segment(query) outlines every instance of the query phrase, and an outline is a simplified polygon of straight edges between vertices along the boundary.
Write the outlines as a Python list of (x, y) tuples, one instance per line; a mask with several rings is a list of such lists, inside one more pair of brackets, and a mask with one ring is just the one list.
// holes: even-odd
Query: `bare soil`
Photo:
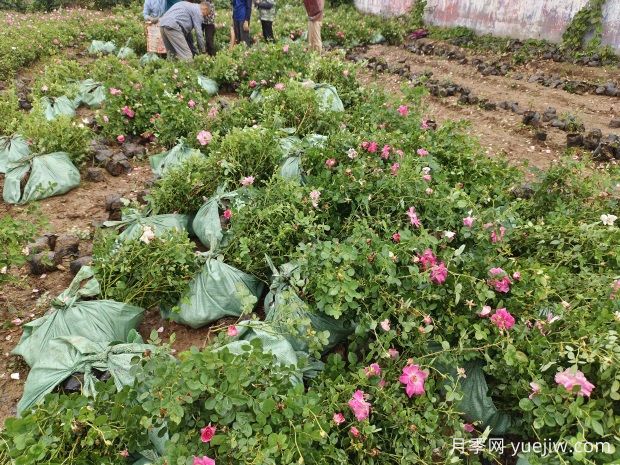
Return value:
[[(578, 95), (528, 82), (526, 77), (540, 70), (549, 74), (556, 73), (569, 78), (604, 82), (617, 78), (609, 69), (584, 67), (566, 63), (543, 61), (520, 67), (506, 76), (482, 76), (471, 64), (462, 64), (442, 57), (417, 55), (402, 47), (376, 45), (369, 47), (362, 57), (369, 59), (378, 58), (386, 61), (389, 66), (402, 67), (408, 65), (412, 74), (422, 74), (429, 71), (433, 73), (432, 78), (457, 84), (471, 89), (473, 95), (498, 103), (502, 101), (515, 101), (524, 110), (533, 110), (542, 113), (548, 107), (555, 107), (558, 115), (572, 113), (585, 125), (587, 131), (598, 128), (605, 134), (620, 134), (620, 129), (612, 129), (608, 127), (610, 120), (620, 113), (620, 98), (595, 95)], [(468, 120), (471, 125), (468, 133), (478, 138), (489, 157), (504, 153), (510, 161), (518, 164), (524, 162), (538, 168), (544, 168), (563, 154), (566, 148), (566, 133), (556, 128), (544, 127), (548, 134), (546, 142), (540, 142), (534, 138), (534, 129), (522, 125), (522, 116), (502, 109), (487, 111), (473, 105), (462, 105), (457, 103), (458, 97), (439, 97), (427, 96), (424, 100), (425, 114), (439, 123), (448, 120)], [(362, 81), (371, 82), (380, 79), (381, 85), (395, 92), (399, 91), (401, 85), (409, 80), (400, 76), (367, 72), (362, 74)], [(525, 79), (517, 80), (512, 77), (522, 73)]]

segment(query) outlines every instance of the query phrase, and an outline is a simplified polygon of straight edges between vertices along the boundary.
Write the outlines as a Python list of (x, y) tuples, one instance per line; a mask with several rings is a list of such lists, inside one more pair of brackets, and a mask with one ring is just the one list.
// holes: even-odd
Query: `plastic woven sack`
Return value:
[(119, 229), (124, 228), (118, 239), (122, 241), (140, 238), (144, 232), (145, 227), (150, 227), (155, 236), (159, 236), (172, 229), (183, 230), (188, 231), (188, 234), (192, 235), (191, 226), (192, 217), (188, 215), (176, 214), (166, 214), (150, 216), (143, 216), (141, 212), (135, 209), (130, 209), (123, 215), (123, 219), (119, 221), (108, 221), (104, 222), (104, 227), (113, 227)]
[(87, 338), (91, 341), (100, 342), (125, 341), (130, 331), (136, 327), (140, 321), (144, 310), (138, 307), (109, 300), (80, 301), (81, 297), (91, 297), (99, 294), (99, 284), (93, 277), (93, 272), (91, 268), (86, 266), (79, 271), (67, 289), (51, 302), (51, 311), (42, 317), (24, 325), (22, 337), (12, 353), (23, 357), (32, 368), (48, 349), (48, 343), (57, 338), (67, 336), (81, 336)]
[(150, 163), (152, 171), (158, 176), (163, 176), (167, 170), (182, 163), (185, 160), (195, 155), (201, 155), (203, 154), (199, 151), (188, 146), (182, 141), (169, 151), (160, 153), (160, 154), (150, 157)]
[(242, 310), (242, 298), (246, 295), (253, 295), (258, 298), (262, 293), (263, 285), (258, 279), (214, 258), (209, 258), (198, 275), (190, 282), (189, 289), (180, 300), (178, 304), (179, 310), (162, 309), (163, 316), (179, 323), (187, 325), (193, 328), (198, 328), (227, 316), (240, 317)]
[(322, 111), (340, 112), (344, 112), (344, 106), (334, 86), (327, 84), (316, 84), (315, 89), (316, 95), (319, 106)]
[(110, 41), (108, 42), (96, 40), (93, 40), (91, 44), (88, 49), (89, 54), (111, 54), (116, 51), (116, 47), (115, 43)]
[(220, 218), (220, 210), (224, 210), (233, 202), (238, 205), (243, 203), (243, 196), (237, 191), (225, 192), (220, 188), (213, 196), (208, 199), (198, 211), (193, 219), (192, 228), (194, 233), (203, 245), (207, 247), (211, 250), (215, 250), (223, 244), (224, 235)]
[[(512, 424), (512, 420), (509, 415), (497, 409), (491, 397), (488, 396), (488, 388), (483, 370), (484, 362), (475, 360), (474, 361), (464, 362), (462, 366), (465, 370), (466, 378), (460, 378), (459, 381), (464, 396), (458, 405), (458, 409), (463, 412), (465, 417), (468, 422), (480, 422), (483, 428), (489, 427), (495, 435), (500, 435), (506, 433)], [(438, 364), (437, 368), (443, 373), (447, 373), (454, 379), (458, 378), (456, 368)]]
[[(16, 150), (14, 153), (9, 154), (9, 158), (4, 185), (3, 194), (4, 201), (11, 204), (21, 204), (66, 193), (80, 184), (80, 174), (66, 153), (58, 152), (45, 155), (41, 155), (22, 157), (20, 152)], [(22, 182), (28, 176), (27, 180), (22, 192)]]
[(80, 82), (79, 86), (78, 95), (75, 101), (76, 106), (84, 104), (91, 108), (99, 108), (106, 99), (105, 87), (99, 82), (97, 82), (92, 79), (87, 79)]
[(316, 332), (329, 331), (328, 345), (323, 349), (327, 351), (346, 339), (354, 330), (354, 326), (347, 323), (343, 320), (338, 320), (318, 312), (313, 312), (306, 303), (302, 301), (290, 286), (290, 279), (297, 266), (291, 263), (284, 264), (279, 270), (274, 267), (272, 261), (267, 258), (273, 274), (270, 290), (264, 300), (265, 320), (275, 329), (286, 337), (296, 351), (308, 351), (308, 345), (303, 335), (309, 329), (307, 324), (303, 324), (303, 320), (307, 320)]
[(140, 58), (140, 64), (143, 66), (151, 62), (153, 62), (161, 60), (161, 58), (155, 53), (150, 52), (145, 54)]
[(126, 59), (131, 57), (135, 57), (136, 55), (135, 51), (131, 48), (127, 46), (120, 48), (116, 56), (120, 59)]
[[(278, 363), (284, 366), (297, 366), (299, 360), (295, 350), (287, 339), (268, 324), (264, 322), (256, 321), (252, 321), (237, 325), (238, 332), (237, 339), (215, 350), (222, 350), (226, 348), (232, 353), (238, 355), (246, 353), (248, 349), (253, 350), (253, 347), (250, 341), (258, 339), (262, 342), (262, 351), (274, 355)], [(292, 384), (298, 384), (302, 382), (302, 373), (300, 372), (291, 378)]]
[(19, 135), (15, 135), (10, 138), (6, 137), (0, 137), (0, 173), (6, 173), (7, 171), (10, 160), (19, 160), (27, 157), (30, 153), (29, 146), (23, 137)]
[(211, 96), (215, 95), (219, 92), (219, 87), (216, 81), (205, 76), (199, 75), (198, 78), (198, 83), (201, 87), (204, 90)]
[(23, 395), (17, 406), (18, 415), (35, 404), (62, 382), (76, 373), (83, 373), (82, 394), (93, 397), (97, 394), (95, 386), (98, 380), (92, 370), (108, 372), (119, 390), (125, 386), (133, 384), (134, 378), (130, 371), (132, 360), (143, 355), (145, 351), (154, 349), (152, 345), (145, 344), (134, 329), (128, 336), (127, 343), (110, 344), (109, 342), (99, 342), (80, 336), (72, 336), (62, 337), (51, 340), (30, 371), (24, 387)]
[(60, 96), (62, 97), (55, 98), (43, 97), (41, 100), (43, 107), (45, 117), (49, 122), (61, 116), (66, 116), (72, 118), (74, 117), (77, 106), (76, 102), (71, 100), (66, 96)]

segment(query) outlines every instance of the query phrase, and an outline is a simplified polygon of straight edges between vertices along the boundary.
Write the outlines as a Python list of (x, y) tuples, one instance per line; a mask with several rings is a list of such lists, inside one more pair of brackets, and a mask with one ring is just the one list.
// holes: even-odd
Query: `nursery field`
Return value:
[(557, 45), (475, 37), (467, 31), (423, 29), (419, 7), (408, 16), (389, 19), (362, 15), (348, 5), (328, 6), (323, 27), (324, 53), (309, 53), (304, 35), (306, 18), (301, 2), (278, 1), (274, 44), (261, 42), (258, 19), (251, 22), (255, 45), (229, 48), (229, 2), (217, 2), (216, 56), (197, 56), (192, 63), (169, 62), (146, 52), (139, 5), (109, 10), (61, 9), (52, 13), (0, 12), (0, 81), (0, 440), (0, 464), (272, 465), (309, 464), (495, 464), (499, 465), (620, 464), (620, 169), (620, 119), (617, 57), (590, 51), (570, 54)]

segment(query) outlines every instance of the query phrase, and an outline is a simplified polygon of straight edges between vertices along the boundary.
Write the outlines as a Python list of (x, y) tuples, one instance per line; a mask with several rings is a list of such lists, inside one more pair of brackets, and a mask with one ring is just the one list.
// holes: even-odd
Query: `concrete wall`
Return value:
[[(443, 26), (465, 26), (478, 32), (524, 39), (530, 38), (545, 39), (559, 43), (563, 32), (576, 13), (587, 4), (588, 0), (428, 0), (425, 18), (428, 23)], [(604, 24), (603, 43), (613, 46), (620, 53), (620, 0), (607, 0), (603, 12)], [(402, 14), (412, 7), (416, 0), (355, 0), (356, 6), (362, 11), (371, 13), (389, 15)]]

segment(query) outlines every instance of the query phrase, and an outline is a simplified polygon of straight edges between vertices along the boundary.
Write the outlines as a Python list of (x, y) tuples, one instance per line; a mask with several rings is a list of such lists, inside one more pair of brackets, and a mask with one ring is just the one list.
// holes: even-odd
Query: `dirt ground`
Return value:
[[(579, 66), (568, 63), (557, 63), (545, 60), (518, 67), (506, 76), (483, 76), (471, 64), (462, 64), (442, 57), (417, 55), (402, 47), (374, 45), (361, 55), (366, 59), (383, 59), (391, 67), (409, 66), (411, 74), (421, 74), (430, 71), (433, 79), (452, 82), (470, 89), (472, 94), (496, 103), (503, 101), (515, 101), (524, 110), (544, 112), (547, 107), (555, 107), (558, 115), (569, 113), (577, 116), (584, 125), (587, 131), (598, 128), (604, 133), (620, 135), (620, 129), (612, 129), (607, 126), (613, 117), (620, 115), (620, 98), (596, 95), (579, 95), (529, 82), (526, 78), (538, 71), (548, 74), (557, 74), (564, 78), (603, 82), (620, 78), (619, 69), (594, 68)], [(487, 111), (475, 105), (462, 105), (457, 103), (458, 97), (436, 97), (428, 95), (423, 102), (425, 116), (440, 123), (447, 120), (468, 120), (471, 125), (468, 133), (478, 138), (489, 157), (504, 153), (513, 163), (527, 162), (531, 166), (543, 169), (563, 154), (566, 148), (566, 132), (547, 126), (547, 141), (541, 142), (534, 138), (534, 129), (522, 125), (522, 116), (502, 109)], [(401, 85), (409, 81), (408, 77), (385, 73), (380, 74), (369, 71), (361, 74), (362, 81), (369, 82), (380, 80), (382, 85), (396, 92), (400, 90)], [(462, 49), (470, 61), (479, 56), (471, 54)], [(486, 61), (494, 59), (486, 56), (482, 58)], [(525, 76), (519, 80), (514, 77), (519, 75)]]
[[(471, 89), (474, 95), (496, 102), (505, 100), (518, 102), (521, 108), (542, 112), (549, 106), (556, 107), (558, 114), (569, 112), (578, 116), (588, 130), (600, 128), (604, 134), (620, 134), (620, 129), (609, 129), (608, 124), (612, 117), (620, 114), (620, 98), (594, 95), (575, 95), (560, 89), (552, 89), (526, 81), (528, 76), (538, 71), (570, 78), (604, 82), (618, 76), (617, 69), (590, 68), (567, 64), (544, 61), (529, 64), (513, 71), (507, 76), (482, 76), (473, 66), (434, 56), (422, 56), (411, 53), (403, 47), (377, 45), (370, 47), (363, 55), (364, 59), (381, 58), (391, 66), (409, 65), (411, 73), (433, 72), (433, 78), (441, 81), (448, 80)], [(426, 96), (423, 101), (425, 117), (439, 122), (464, 119), (470, 122), (469, 133), (479, 139), (481, 145), (489, 156), (504, 154), (514, 164), (527, 164), (544, 169), (555, 159), (561, 157), (566, 147), (566, 133), (554, 128), (546, 128), (549, 136), (545, 142), (536, 141), (533, 129), (523, 126), (520, 115), (501, 109), (486, 111), (472, 105), (466, 106), (457, 103), (457, 97), (439, 97)], [(0, 289), (0, 428), (6, 418), (15, 414), (15, 406), (21, 395), (29, 367), (18, 358), (9, 353), (21, 337), (21, 327), (11, 322), (17, 317), (24, 323), (41, 316), (48, 310), (50, 301), (70, 284), (72, 277), (67, 261), (61, 269), (40, 277), (29, 276), (27, 267), (11, 271), (19, 280)], [(104, 207), (106, 196), (116, 193), (133, 200), (153, 176), (147, 162), (133, 160), (133, 172), (116, 178), (105, 174), (105, 180), (99, 183), (83, 181), (80, 187), (63, 196), (47, 199), (39, 203), (36, 215), (46, 219), (48, 224), (41, 233), (47, 232), (60, 234), (78, 230), (91, 237), (95, 226), (109, 217)], [(161, 319), (157, 311), (148, 311), (139, 329), (146, 339), (153, 330), (159, 330), (159, 337), (166, 340), (172, 333), (176, 334), (175, 350), (181, 351), (193, 346), (203, 347), (209, 337), (210, 328), (194, 330)], [(387, 73), (379, 75), (371, 71), (362, 71), (359, 76), (364, 83), (379, 83), (394, 92), (399, 92), (401, 85), (408, 82), (409, 78)], [(0, 215), (24, 215), (26, 207), (10, 206), (0, 202)], [(80, 244), (81, 251), (93, 248), (90, 239), (84, 239)], [(519, 72), (527, 77), (520, 80), (514, 78)], [(19, 373), (19, 379), (12, 379), (11, 374)], [(0, 177), (0, 190), (4, 184)]]

